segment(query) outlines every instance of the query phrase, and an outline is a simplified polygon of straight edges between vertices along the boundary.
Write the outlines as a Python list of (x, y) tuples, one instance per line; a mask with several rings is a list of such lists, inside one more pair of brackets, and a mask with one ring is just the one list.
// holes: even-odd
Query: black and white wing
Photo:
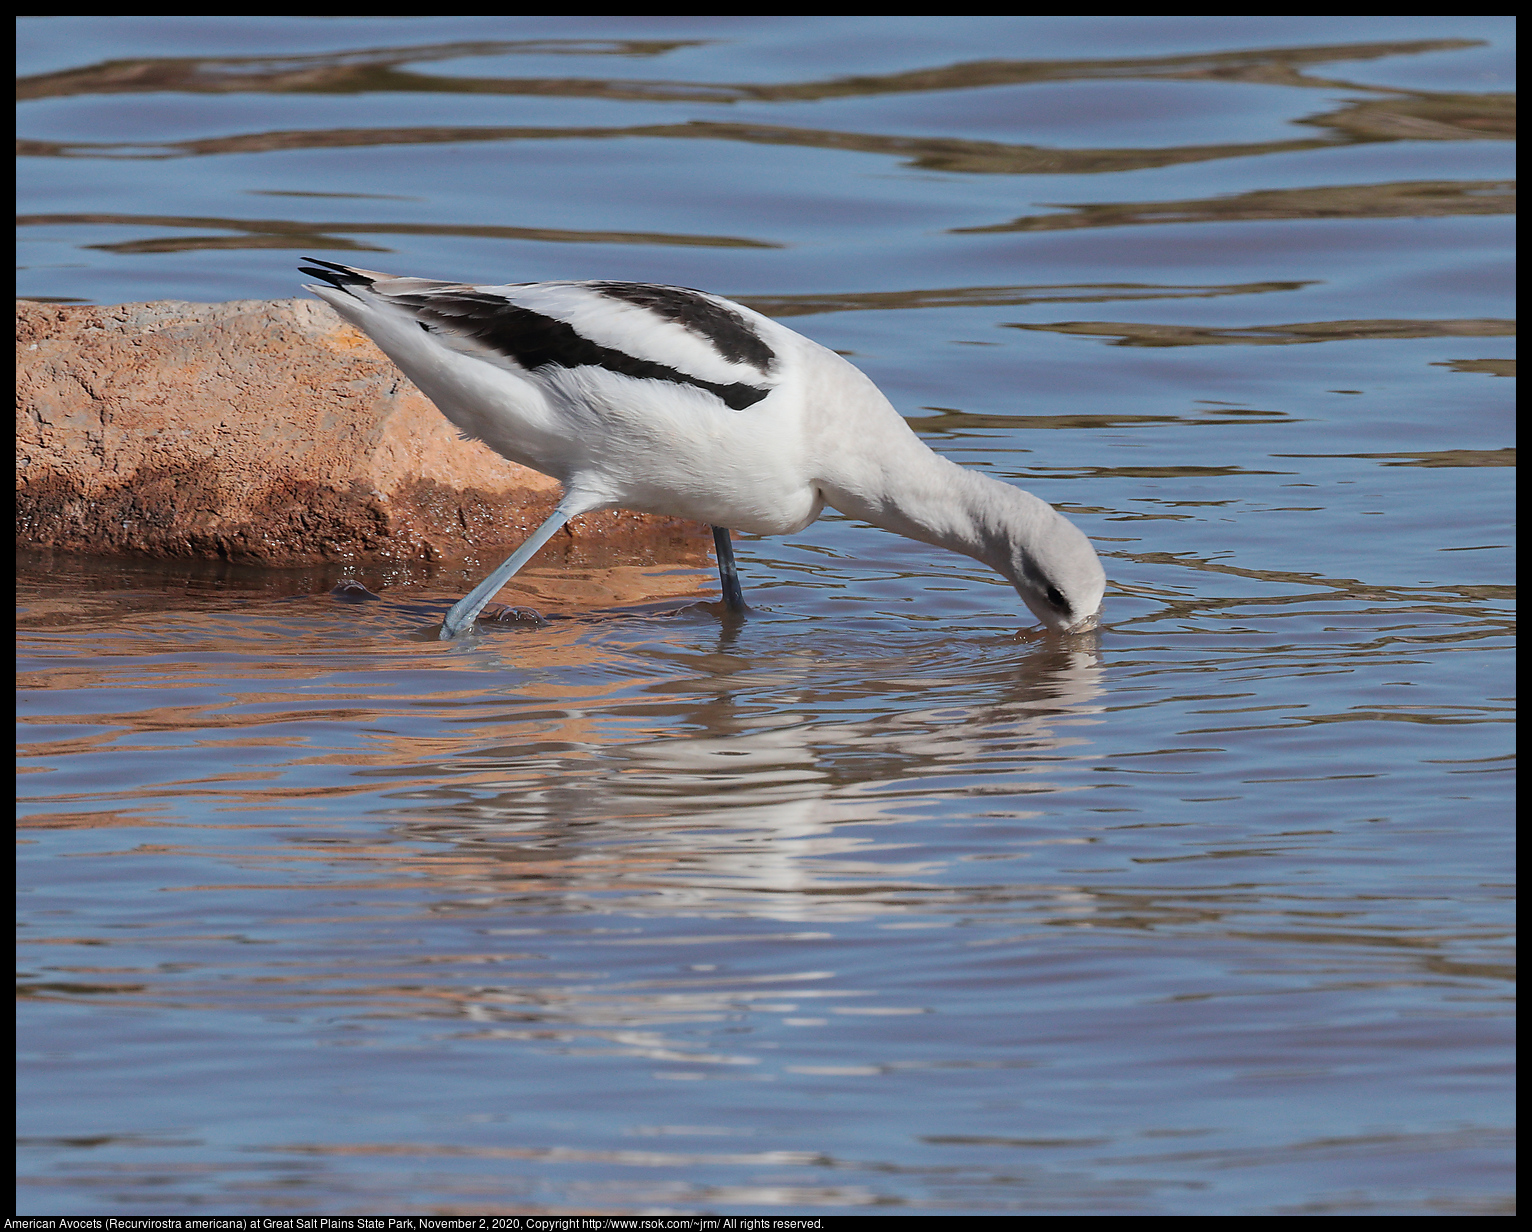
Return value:
[(306, 271), (353, 295), (360, 288), (412, 314), (421, 327), (454, 351), (529, 373), (548, 368), (597, 367), (628, 378), (667, 381), (707, 391), (733, 410), (744, 410), (767, 396), (778, 381), (780, 363), (765, 334), (769, 323), (728, 300), (689, 288), (617, 281), (553, 282), (485, 286), (393, 277), (316, 260)]

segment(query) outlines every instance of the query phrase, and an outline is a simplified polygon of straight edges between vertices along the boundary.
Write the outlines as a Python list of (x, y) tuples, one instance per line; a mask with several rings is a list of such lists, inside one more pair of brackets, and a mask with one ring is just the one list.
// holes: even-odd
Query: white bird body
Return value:
[[(1032, 611), (1052, 629), (1078, 629), (1094, 622), (1106, 579), (1089, 540), (1042, 499), (939, 457), (922, 442), (869, 378), (839, 355), (743, 305), (691, 289), (613, 282), (474, 285), (405, 278), (318, 261), (312, 272), (332, 285), (307, 287), (370, 336), (455, 426), (507, 458), (560, 480), (565, 496), (537, 547), (570, 516), (607, 507), (674, 516), (764, 535), (798, 532), (817, 518), (825, 505), (900, 534), (976, 557), (1010, 580)], [(449, 614), (446, 636), (471, 621), (490, 597), (485, 583)], [(718, 533), (721, 573), (729, 540)]]

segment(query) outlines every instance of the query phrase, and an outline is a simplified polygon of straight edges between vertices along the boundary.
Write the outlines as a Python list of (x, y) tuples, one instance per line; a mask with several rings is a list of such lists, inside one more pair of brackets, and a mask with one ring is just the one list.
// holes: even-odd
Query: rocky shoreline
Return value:
[[(466, 441), (367, 338), (318, 302), (300, 299), (211, 303), (166, 301), (99, 306), (17, 301), (17, 544), (71, 553), (217, 559), (276, 566), (336, 561), (440, 561), (510, 550), (554, 508), (559, 490), (555, 480), (507, 461), (479, 442)], [(694, 556), (708, 530), (692, 522), (609, 510), (575, 519), (562, 535), (624, 549), (674, 545)]]

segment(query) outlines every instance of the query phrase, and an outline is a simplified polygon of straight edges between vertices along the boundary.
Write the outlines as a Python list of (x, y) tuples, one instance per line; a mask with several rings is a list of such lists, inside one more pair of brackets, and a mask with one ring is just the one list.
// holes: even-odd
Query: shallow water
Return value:
[[(1029, 634), (1015, 594), (977, 564), (830, 515), (797, 536), (737, 542), (752, 615), (725, 621), (707, 567), (645, 558), (544, 562), (503, 597), (544, 614), (443, 646), (430, 627), (485, 567), (276, 570), (21, 555), (20, 1214), (513, 1212), (1339, 1214), (1510, 1213), (1511, 596), (1511, 22), (1500, 18), (661, 18), (71, 18), (22, 21), (22, 295), (94, 302), (291, 296), (300, 252), (410, 273), (489, 280), (615, 276), (700, 286), (744, 299), (854, 359), (939, 451), (1055, 501), (1098, 543), (1111, 581), (1099, 635), (1060, 642)], [(330, 590), (350, 577), (382, 597), (350, 602)]]

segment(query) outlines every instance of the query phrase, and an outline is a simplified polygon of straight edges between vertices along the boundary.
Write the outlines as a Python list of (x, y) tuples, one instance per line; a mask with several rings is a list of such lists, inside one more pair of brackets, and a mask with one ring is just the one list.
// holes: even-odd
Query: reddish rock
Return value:
[[(168, 301), (104, 306), (57, 305), (18, 300), (17, 542), (74, 552), (224, 558), (276, 566), (337, 560), (437, 560), (507, 552), (555, 507), (557, 482), (501, 458), (482, 443), (466, 441), (367, 338), (315, 300), (295, 299), (204, 304)], [(597, 539), (603, 547), (673, 546), (687, 559), (698, 557), (705, 529), (693, 523), (615, 511), (578, 517), (563, 540)]]

